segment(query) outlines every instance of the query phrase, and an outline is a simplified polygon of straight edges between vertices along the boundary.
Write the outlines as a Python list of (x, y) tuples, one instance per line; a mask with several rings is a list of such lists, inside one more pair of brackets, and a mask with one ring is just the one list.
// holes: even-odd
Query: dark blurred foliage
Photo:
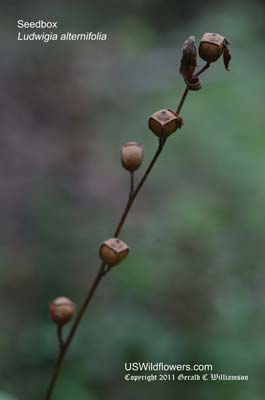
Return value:
[[(54, 400), (101, 400), (175, 398), (260, 400), (264, 398), (265, 348), (264, 285), (265, 237), (264, 204), (265, 200), (264, 31), (264, 10), (262, 2), (164, 2), (156, 0), (99, 2), (24, 1), (1, 2), (1, 29), (0, 98), (1, 110), (0, 161), (1, 265), (0, 400), (42, 400), (57, 351), (55, 328), (48, 318), (48, 304), (55, 296), (66, 295), (79, 305), (98, 266), (98, 244), (111, 235), (127, 196), (128, 176), (120, 166), (119, 150), (122, 143), (133, 139), (145, 145), (145, 167), (156, 148), (156, 139), (147, 128), (147, 117), (158, 109), (176, 106), (185, 85), (178, 73), (182, 42), (193, 33), (198, 41), (205, 31), (216, 31), (226, 35), (231, 42), (233, 56), (230, 74), (225, 71), (220, 60), (203, 76), (204, 90), (189, 95), (182, 113), (185, 123), (183, 130), (172, 137), (130, 214), (121, 238), (131, 246), (130, 257), (109, 275), (99, 289), (82, 324), (66, 360)], [(248, 383), (125, 383), (124, 378), (124, 361), (159, 361), (181, 363), (213, 363), (215, 373), (249, 374)], [(16, 24), (18, 17), (26, 20), (45, 19), (58, 20), (61, 32), (101, 31), (109, 34), (107, 42), (18, 42)]]

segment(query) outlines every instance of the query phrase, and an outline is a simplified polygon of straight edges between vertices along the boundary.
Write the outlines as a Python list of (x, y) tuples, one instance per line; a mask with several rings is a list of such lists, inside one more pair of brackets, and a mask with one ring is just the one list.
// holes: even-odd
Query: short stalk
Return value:
[(61, 325), (58, 325), (57, 328), (57, 336), (60, 350), (62, 350), (64, 346), (63, 335), (63, 330)]

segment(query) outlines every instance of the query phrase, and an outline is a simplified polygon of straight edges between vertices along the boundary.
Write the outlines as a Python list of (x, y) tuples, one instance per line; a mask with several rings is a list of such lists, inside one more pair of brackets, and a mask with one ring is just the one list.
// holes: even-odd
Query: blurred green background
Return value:
[[(0, 278), (1, 321), (0, 342), (0, 400), (43, 400), (57, 351), (55, 327), (49, 320), (48, 305), (53, 298), (63, 295), (80, 304), (98, 267), (98, 244), (111, 236), (127, 197), (128, 175), (120, 166), (119, 153), (121, 144), (133, 140), (145, 145), (145, 158), (141, 173), (156, 149), (156, 139), (147, 128), (147, 116), (162, 108), (175, 108), (185, 86), (178, 72), (182, 42), (193, 33), (198, 43), (204, 31), (217, 31), (230, 39), (233, 56), (230, 73), (225, 72), (221, 59), (203, 77), (203, 90), (189, 94), (182, 113), (186, 125), (172, 137), (136, 202), (121, 236), (131, 247), (130, 257), (103, 281), (82, 324), (64, 365), (53, 400), (117, 400), (186, 398), (200, 400), (262, 400), (265, 392), (265, 292), (264, 288), (265, 232), (265, 152), (264, 9), (261, 2), (185, 2), (156, 0), (97, 2), (64, 2), (48, 0), (42, 3), (32, 1), (1, 3), (0, 124), (0, 211), (1, 215)], [(216, 373), (249, 375), (249, 382), (129, 383), (124, 381), (124, 361), (212, 364)], [(58, 21), (61, 32), (101, 31), (108, 34), (107, 42), (17, 42), (16, 19), (35, 20), (40, 19)]]

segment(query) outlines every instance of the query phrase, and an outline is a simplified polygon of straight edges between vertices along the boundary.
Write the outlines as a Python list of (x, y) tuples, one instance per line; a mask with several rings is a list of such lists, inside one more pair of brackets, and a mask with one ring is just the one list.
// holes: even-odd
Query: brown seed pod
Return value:
[(161, 138), (165, 138), (172, 134), (174, 132), (183, 125), (183, 119), (177, 114), (174, 111), (166, 109), (165, 109), (158, 111), (151, 115), (148, 122), (149, 127), (152, 132), (157, 136)]
[(58, 326), (62, 326), (64, 325), (71, 320), (74, 314), (75, 308), (75, 306), (73, 302), (69, 299), (65, 297), (57, 297), (52, 303), (51, 302), (49, 307), (50, 315), (50, 316), (53, 322), (55, 322)]
[(205, 33), (202, 38), (200, 43), (199, 50), (199, 54), (202, 59), (209, 63), (215, 62), (223, 53), (224, 49), (225, 37), (217, 33)]
[(140, 166), (142, 162), (143, 158), (143, 146), (135, 142), (129, 142), (125, 144), (124, 144), (121, 149), (121, 162), (124, 168), (129, 171), (132, 172), (136, 171)]
[(105, 264), (111, 267), (116, 265), (122, 262), (127, 256), (129, 252), (129, 248), (126, 243), (121, 240), (117, 238), (110, 238), (102, 243), (100, 246), (99, 251), (100, 258), (104, 261)]

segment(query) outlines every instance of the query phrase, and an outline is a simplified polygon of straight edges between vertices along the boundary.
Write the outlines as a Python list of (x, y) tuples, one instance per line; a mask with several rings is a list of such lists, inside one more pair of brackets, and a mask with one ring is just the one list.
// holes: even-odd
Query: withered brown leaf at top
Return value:
[(182, 57), (180, 63), (180, 67), (179, 71), (183, 77), (185, 81), (190, 82), (193, 76), (195, 69), (197, 65), (197, 51), (195, 42), (195, 38), (194, 36), (190, 36), (184, 43), (182, 49)]

